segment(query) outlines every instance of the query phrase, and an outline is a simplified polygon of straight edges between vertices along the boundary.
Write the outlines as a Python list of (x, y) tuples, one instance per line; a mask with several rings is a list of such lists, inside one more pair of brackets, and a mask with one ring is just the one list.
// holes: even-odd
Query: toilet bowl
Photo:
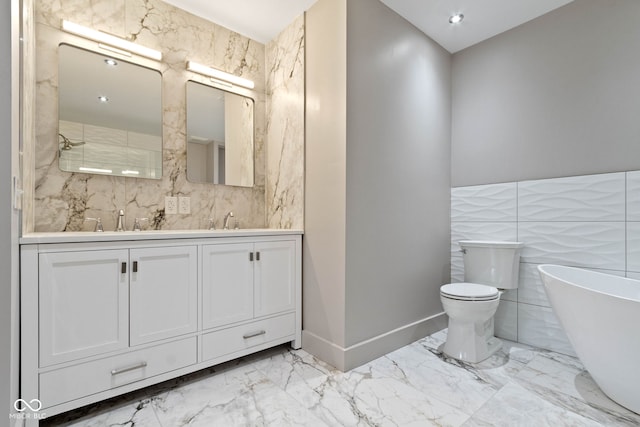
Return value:
[(462, 241), (458, 243), (462, 248), (465, 270), (465, 282), (442, 285), (440, 292), (440, 297), (445, 312), (449, 318), (447, 338), (442, 350), (446, 355), (459, 360), (476, 363), (486, 359), (501, 348), (501, 341), (493, 336), (494, 326), (493, 319), (499, 305), (502, 290), (516, 288), (518, 284), (519, 261), (522, 242), (474, 241)]

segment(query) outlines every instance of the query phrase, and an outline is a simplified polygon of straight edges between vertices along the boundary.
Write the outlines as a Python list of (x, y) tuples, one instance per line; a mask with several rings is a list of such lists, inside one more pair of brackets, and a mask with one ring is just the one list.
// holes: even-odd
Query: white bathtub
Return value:
[(635, 412), (640, 414), (640, 281), (576, 268), (546, 264), (538, 267), (547, 294), (553, 309), (565, 331), (578, 356), (597, 384), (611, 399)]

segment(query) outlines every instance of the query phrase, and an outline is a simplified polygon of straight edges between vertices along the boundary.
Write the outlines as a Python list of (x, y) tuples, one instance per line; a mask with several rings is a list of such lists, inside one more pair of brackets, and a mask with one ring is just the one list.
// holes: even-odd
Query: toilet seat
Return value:
[(487, 301), (499, 299), (500, 293), (497, 288), (490, 286), (473, 283), (461, 282), (463, 283), (453, 283), (442, 286), (440, 290), (441, 296), (452, 299), (464, 301)]

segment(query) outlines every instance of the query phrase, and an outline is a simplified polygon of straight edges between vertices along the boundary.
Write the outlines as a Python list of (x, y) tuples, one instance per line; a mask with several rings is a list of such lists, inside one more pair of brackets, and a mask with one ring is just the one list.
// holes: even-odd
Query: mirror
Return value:
[(59, 150), (59, 166), (62, 171), (158, 179), (162, 177), (162, 77), (159, 71), (122, 60), (62, 43), (59, 47), (59, 121), (58, 133)]
[(252, 187), (254, 182), (254, 101), (250, 98), (193, 81), (188, 81), (186, 86), (187, 94), (187, 179), (192, 182), (202, 182), (247, 187)]

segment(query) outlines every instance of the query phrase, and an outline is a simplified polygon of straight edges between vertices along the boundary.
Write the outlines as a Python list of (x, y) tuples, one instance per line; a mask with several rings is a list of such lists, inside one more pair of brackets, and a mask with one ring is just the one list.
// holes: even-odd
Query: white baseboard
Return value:
[(307, 330), (302, 330), (302, 348), (309, 353), (344, 372), (350, 370), (431, 334), (447, 327), (447, 315), (443, 312), (438, 314), (409, 324), (345, 348), (329, 341)]

